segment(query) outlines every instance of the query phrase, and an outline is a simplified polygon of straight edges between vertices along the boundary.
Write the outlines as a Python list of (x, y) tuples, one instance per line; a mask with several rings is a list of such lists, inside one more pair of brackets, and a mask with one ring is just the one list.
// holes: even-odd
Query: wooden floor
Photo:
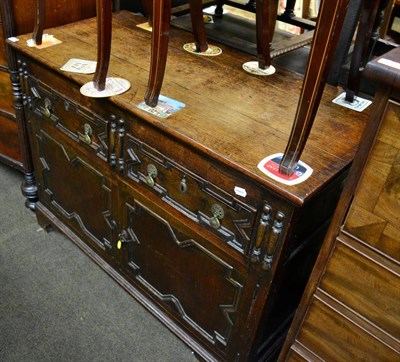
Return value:
[[(128, 92), (113, 98), (113, 102), (184, 142), (195, 144), (202, 152), (222, 161), (229, 167), (235, 165), (241, 172), (296, 203), (301, 204), (322, 187), (338, 172), (349, 165), (369, 111), (360, 113), (335, 105), (331, 102), (341, 91), (330, 86), (326, 87), (314, 127), (302, 157), (303, 161), (315, 169), (313, 174), (305, 183), (288, 187), (268, 178), (257, 169), (257, 164), (266, 156), (284, 151), (289, 137), (302, 84), (302, 76), (279, 67), (273, 76), (262, 78), (250, 75), (242, 70), (242, 64), (250, 59), (247, 53), (221, 45), (223, 53), (217, 57), (202, 57), (185, 52), (182, 47), (193, 39), (190, 33), (173, 28), (170, 35), (170, 45), (165, 79), (161, 94), (185, 103), (186, 107), (164, 121), (137, 108), (137, 104), (143, 101), (148, 79), (151, 33), (136, 26), (145, 20), (128, 12), (121, 12), (114, 15), (112, 53), (109, 75), (125, 78), (133, 85)], [(96, 60), (96, 19), (89, 19), (82, 22), (45, 30), (64, 42), (46, 49), (27, 48), (26, 41), (31, 35), (21, 36), (16, 47), (57, 70), (71, 58)], [(90, 81), (93, 76), (67, 73), (62, 74), (80, 84)]]

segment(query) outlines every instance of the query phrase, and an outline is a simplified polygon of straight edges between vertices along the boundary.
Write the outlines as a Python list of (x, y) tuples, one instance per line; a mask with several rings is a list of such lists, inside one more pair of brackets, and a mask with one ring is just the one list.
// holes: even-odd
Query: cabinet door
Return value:
[(226, 257), (219, 255), (217, 250), (213, 250), (206, 240), (141, 194), (137, 193), (129, 187), (120, 188), (120, 221), (123, 229), (119, 243), (122, 271), (128, 279), (189, 332), (206, 343), (219, 354), (227, 355), (232, 346), (233, 335), (238, 332), (239, 316), (243, 316), (243, 308), (246, 308), (246, 286), (244, 274), (233, 261), (228, 261)]
[(33, 144), (35, 167), (37, 172), (39, 195), (40, 202), (48, 208), (66, 225), (74, 231), (97, 252), (103, 256), (112, 253), (112, 245), (114, 225), (112, 214), (112, 197), (110, 177), (105, 170), (95, 163), (95, 156), (92, 160), (79, 152), (76, 148), (70, 145), (56, 132), (50, 132), (50, 128), (37, 120), (37, 128), (34, 133)]

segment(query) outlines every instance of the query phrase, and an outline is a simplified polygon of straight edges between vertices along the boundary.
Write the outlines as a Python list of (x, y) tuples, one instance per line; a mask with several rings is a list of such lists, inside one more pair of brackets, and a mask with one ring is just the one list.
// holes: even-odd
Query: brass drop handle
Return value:
[(219, 229), (221, 225), (220, 220), (222, 220), (224, 217), (224, 211), (222, 207), (218, 204), (213, 204), (211, 208), (211, 212), (213, 216), (210, 219), (210, 226), (215, 229)]
[(85, 123), (84, 126), (84, 135), (79, 135), (80, 140), (85, 143), (89, 145), (93, 142), (92, 141), (91, 137), (93, 133), (91, 126), (87, 123)]
[(126, 230), (123, 230), (119, 235), (119, 240), (117, 242), (117, 249), (119, 250), (121, 249), (123, 244), (128, 243), (132, 241), (129, 234)]
[(51, 110), (52, 106), (51, 102), (49, 98), (45, 98), (44, 103), (44, 107), (43, 112), (42, 112), (45, 117), (50, 118), (52, 114), (51, 115)]
[(155, 178), (157, 177), (158, 173), (156, 166), (152, 164), (148, 164), (147, 169), (147, 173), (146, 182), (149, 187), (154, 187), (155, 183)]

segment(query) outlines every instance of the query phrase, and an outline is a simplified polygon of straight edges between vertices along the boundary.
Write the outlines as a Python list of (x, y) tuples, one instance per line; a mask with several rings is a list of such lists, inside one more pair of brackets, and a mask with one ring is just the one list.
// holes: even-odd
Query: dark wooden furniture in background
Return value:
[(333, 105), (331, 101), (338, 93), (332, 86), (325, 89), (310, 138), (301, 159), (312, 167), (315, 172), (305, 183), (289, 187), (267, 178), (256, 167), (263, 157), (284, 151), (297, 105), (286, 100), (298, 98), (303, 83), (300, 75), (281, 69), (271, 78), (257, 78), (244, 73), (241, 66), (248, 55), (222, 46), (224, 52), (217, 58), (197, 57), (183, 51), (182, 45), (192, 39), (192, 34), (171, 28), (168, 64), (162, 93), (184, 103), (186, 107), (167, 119), (161, 119), (138, 108), (147, 87), (151, 34), (137, 27), (144, 19), (127, 12), (114, 13), (113, 46), (109, 75), (128, 79), (133, 86), (128, 92), (108, 99), (92, 99), (79, 94), (80, 86), (90, 80), (92, 76), (61, 72), (60, 67), (71, 58), (93, 59), (96, 55), (96, 19), (91, 19), (49, 30), (64, 43), (45, 49), (28, 48), (25, 43), (29, 35), (21, 36), (19, 42), (12, 45), (28, 79), (21, 77), (28, 131), (38, 183), (39, 196), (36, 211), (39, 222), (44, 226), (51, 224), (62, 231), (131, 294), (205, 360), (273, 360), (279, 351), (340, 192), (367, 116)]
[[(22, 158), (19, 143), (16, 116), (13, 104), (13, 95), (8, 65), (4, 38), (8, 35), (5, 26), (1, 24), (0, 31), (0, 160), (20, 170), (23, 170)], [(0, 23), (2, 23), (2, 16), (0, 12)]]
[[(365, 75), (379, 84), (372, 110), (360, 147), (355, 157), (346, 186), (343, 192), (331, 225), (280, 357), (280, 361), (318, 361), (322, 360), (349, 361), (353, 360), (388, 361), (398, 361), (400, 357), (400, 178), (400, 106), (399, 102), (400, 72), (396, 65), (400, 64), (400, 47), (367, 64)], [(382, 58), (394, 63), (382, 63)]]
[[(36, 5), (34, 0), (2, 0), (0, 11), (2, 22), (0, 37), (0, 122), (0, 160), (25, 172), (25, 181), (22, 186), (22, 190), (27, 199), (26, 205), (33, 210), (37, 199), (36, 185), (25, 126), (22, 95), (19, 84), (20, 77), (24, 76), (21, 72), (21, 64), (17, 64), (12, 48), (5, 46), (4, 38), (32, 32), (34, 25), (34, 17)], [(48, 27), (60, 25), (95, 15), (95, 0), (84, 1), (77, 1), (46, 0), (47, 5), (44, 26)]]

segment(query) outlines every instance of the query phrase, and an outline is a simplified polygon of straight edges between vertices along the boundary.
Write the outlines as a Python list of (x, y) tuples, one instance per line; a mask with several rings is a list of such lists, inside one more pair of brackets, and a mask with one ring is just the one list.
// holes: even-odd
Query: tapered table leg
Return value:
[(148, 19), (148, 22), (150, 26), (152, 26), (153, 2), (152, 0), (141, 0), (142, 5), (144, 14)]
[(153, 7), (153, 19), (152, 44), (150, 70), (148, 85), (144, 100), (146, 104), (154, 108), (157, 104), (164, 77), (168, 48), (171, 11), (171, 0), (159, 0), (154, 2)]
[(257, 0), (256, 7), (256, 28), (257, 50), (257, 57), (259, 65), (259, 68), (264, 69), (271, 65), (270, 50), (270, 45), (272, 41), (273, 34), (275, 26), (276, 20), (278, 1), (276, 0)]
[(36, 7), (35, 12), (35, 21), (33, 33), (32, 37), (36, 44), (37, 45), (41, 45), (42, 43), (43, 32), (44, 28), (45, 8), (45, 0), (36, 0), (35, 7)]
[(101, 91), (105, 90), (105, 86), (110, 59), (112, 28), (112, 1), (108, 0), (96, 0), (97, 20), (97, 64), (95, 74), (93, 78), (94, 86), (96, 90)]
[(205, 30), (202, 7), (202, 0), (189, 0), (192, 25), (193, 32), (196, 46), (196, 52), (204, 52), (208, 49), (208, 45)]
[(360, 18), (360, 22), (358, 27), (356, 40), (350, 67), (348, 80), (346, 90), (346, 96), (345, 100), (352, 103), (359, 91), (362, 71), (369, 59), (370, 54), (370, 46), (372, 35), (376, 22), (378, 12), (383, 5), (387, 7), (387, 0), (375, 1), (377, 0), (364, 0), (362, 6)]
[(327, 78), (345, 16), (349, 0), (322, 0), (318, 21), (311, 50), (308, 64), (294, 121), (289, 140), (280, 165), (280, 172), (285, 175), (289, 176), (293, 174), (305, 146), (318, 109), (322, 94)]

